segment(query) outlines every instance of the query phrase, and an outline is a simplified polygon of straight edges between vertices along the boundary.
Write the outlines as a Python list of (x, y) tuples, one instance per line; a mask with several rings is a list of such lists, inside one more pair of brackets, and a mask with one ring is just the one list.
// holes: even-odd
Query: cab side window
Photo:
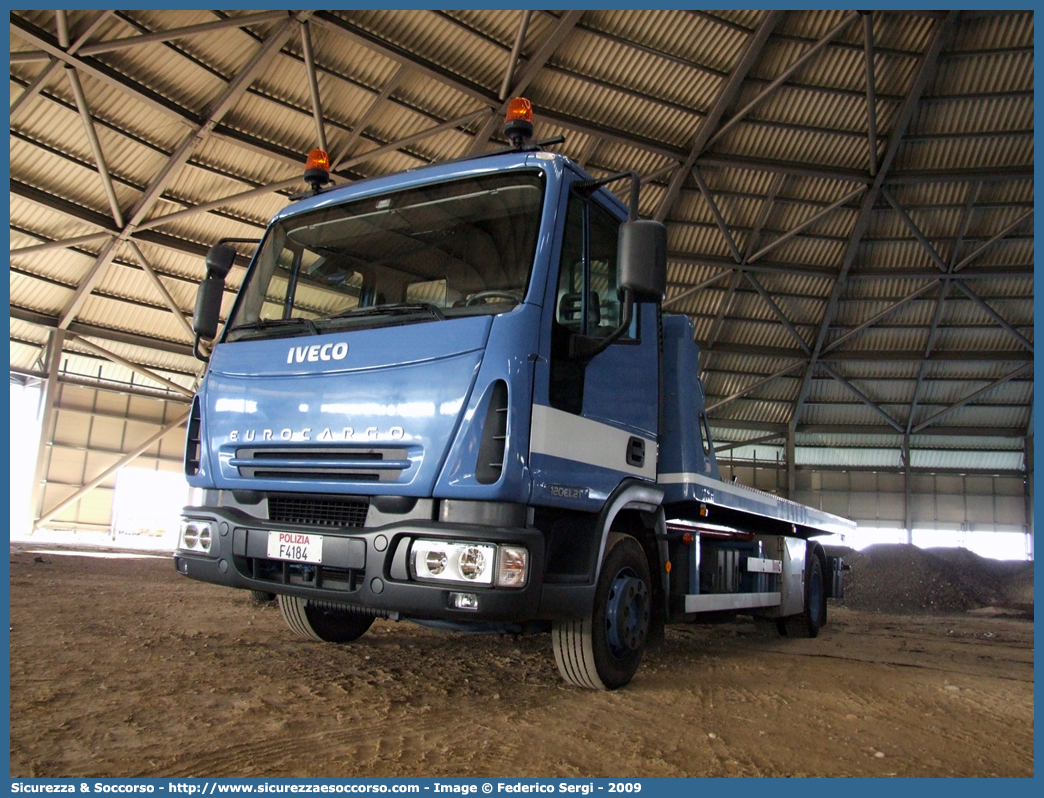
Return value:
[(618, 290), (617, 273), (617, 254), (620, 221), (596, 203), (590, 201), (588, 205), (590, 284), (591, 299), (598, 304), (597, 320), (591, 318), (593, 323), (585, 333), (591, 336), (603, 337), (614, 331), (621, 321), (621, 302)]
[(585, 202), (575, 194), (570, 196), (567, 208), (566, 222), (561, 253), (557, 297), (556, 322), (572, 332), (583, 333), (584, 242), (585, 238), (584, 220), (585, 212)]
[[(597, 337), (606, 336), (619, 325), (623, 313), (617, 278), (617, 253), (620, 222), (608, 211), (595, 202), (574, 195), (570, 196), (560, 263), (556, 311), (556, 322), (574, 333)], [(633, 327), (621, 338), (632, 338), (637, 327)]]
[[(617, 278), (617, 254), (620, 221), (611, 213), (594, 201), (573, 193), (569, 197), (559, 268), (552, 339), (550, 402), (553, 407), (577, 414), (582, 412), (585, 363), (569, 357), (569, 339), (573, 334), (598, 338), (607, 336), (617, 328), (622, 318), (622, 307)], [(636, 312), (630, 330), (620, 337), (619, 341), (635, 340), (638, 328)]]

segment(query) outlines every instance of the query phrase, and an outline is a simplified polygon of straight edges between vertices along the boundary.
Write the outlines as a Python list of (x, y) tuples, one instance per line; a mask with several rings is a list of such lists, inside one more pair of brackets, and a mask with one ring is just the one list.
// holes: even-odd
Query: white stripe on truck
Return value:
[[(656, 480), (657, 445), (655, 440), (636, 435), (616, 427), (546, 406), (534, 404), (532, 410), (530, 454), (542, 454), (580, 463), (614, 470)], [(634, 436), (645, 441), (645, 459), (642, 467), (630, 465), (626, 462), (628, 442)]]

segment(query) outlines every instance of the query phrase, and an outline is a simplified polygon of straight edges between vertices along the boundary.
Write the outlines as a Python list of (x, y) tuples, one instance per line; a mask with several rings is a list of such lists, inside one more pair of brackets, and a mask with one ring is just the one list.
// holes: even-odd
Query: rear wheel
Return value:
[(574, 685), (593, 689), (614, 690), (630, 682), (640, 663), (648, 640), (651, 612), (650, 572), (644, 552), (637, 540), (627, 535), (611, 533), (607, 541), (607, 548), (596, 588), (592, 613), (580, 620), (553, 623), (552, 638), (557, 665), (564, 679)]
[(302, 598), (279, 594), (278, 599), (279, 607), (289, 627), (300, 637), (323, 642), (342, 643), (352, 642), (362, 636), (372, 625), (374, 617), (341, 609), (334, 610), (312, 604)]
[(810, 554), (806, 563), (804, 609), (801, 614), (781, 619), (780, 633), (793, 637), (815, 638), (826, 621), (826, 607), (825, 586), (821, 561), (815, 554)]
[(250, 592), (251, 597), (255, 602), (263, 604), (274, 601), (276, 598), (276, 594), (264, 591), (252, 590)]

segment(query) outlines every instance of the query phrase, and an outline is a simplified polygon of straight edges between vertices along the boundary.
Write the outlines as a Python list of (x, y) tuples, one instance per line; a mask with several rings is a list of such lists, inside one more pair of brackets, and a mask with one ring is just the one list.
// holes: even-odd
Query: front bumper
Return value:
[[(313, 527), (266, 521), (230, 508), (197, 508), (185, 517), (214, 523), (215, 534), (208, 555), (179, 549), (174, 556), (176, 571), (190, 578), (230, 587), (291, 595), (313, 600), (353, 606), (378, 615), (432, 620), (522, 622), (537, 618), (542, 588), (541, 578), (544, 568), (544, 537), (537, 529), (442, 523), (431, 521), (404, 521), (383, 526), (352, 529)], [(527, 584), (520, 588), (489, 587), (469, 584), (421, 582), (410, 578), (406, 561), (411, 540), (418, 538), (475, 541), (526, 546), (529, 556)], [(288, 531), (323, 535), (323, 565), (311, 565), (269, 559), (266, 552), (269, 531)], [(450, 593), (474, 593), (478, 599), (478, 609), (457, 609), (451, 605)]]

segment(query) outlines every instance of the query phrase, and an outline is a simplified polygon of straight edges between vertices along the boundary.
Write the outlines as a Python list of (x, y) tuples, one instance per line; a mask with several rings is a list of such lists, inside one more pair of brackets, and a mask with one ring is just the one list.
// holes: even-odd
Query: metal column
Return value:
[(903, 437), (902, 452), (904, 484), (904, 511), (905, 517), (904, 526), (907, 536), (907, 544), (912, 544), (912, 494), (911, 473), (910, 450), (910, 436), (906, 433)]
[(1032, 560), (1034, 552), (1034, 477), (1033, 433), (1026, 435), (1024, 446), (1025, 468), (1025, 527), (1027, 538), (1027, 551)]
[(54, 420), (54, 412), (58, 391), (58, 372), (62, 355), (65, 332), (60, 329), (53, 329), (50, 334), (46, 350), (46, 367), (47, 377), (41, 401), (41, 415), (40, 434), (37, 452), (29, 506), (29, 528), (33, 529), (36, 522), (42, 513), (45, 480), (49, 461), (48, 452), (53, 434)]

